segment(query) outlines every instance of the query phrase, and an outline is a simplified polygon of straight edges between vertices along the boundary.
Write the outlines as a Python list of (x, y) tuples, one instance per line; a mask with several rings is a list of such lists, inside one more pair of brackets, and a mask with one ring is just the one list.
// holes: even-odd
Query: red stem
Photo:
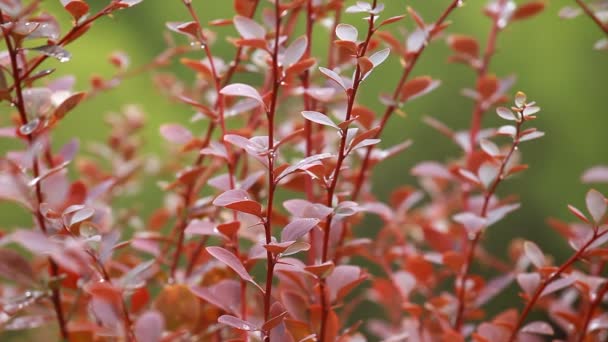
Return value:
[(608, 34), (608, 24), (604, 24), (597, 16), (595, 13), (584, 1), (580, 0), (576, 0), (577, 3), (582, 9), (596, 24), (607, 36)]
[(593, 299), (585, 316), (578, 340), (578, 342), (584, 342), (587, 335), (587, 330), (590, 322), (596, 309), (599, 308), (605, 296), (608, 292), (608, 282), (607, 282), (597, 291), (595, 299)]
[[(475, 251), (482, 235), (482, 230), (474, 235), (468, 248), (467, 257), (463, 266), (463, 269), (457, 280), (458, 290), (458, 305), (456, 318), (454, 326), (455, 330), (459, 331), (463, 322), (466, 303), (466, 283), (470, 269), (474, 260)], [(516, 133), (514, 141), (508, 153), (502, 162), (496, 177), (484, 197), (483, 206), (481, 212), (481, 217), (486, 217), (490, 201), (492, 197), (495, 193), (499, 185), (505, 177), (504, 173), (507, 165), (520, 142), (520, 137), (521, 127), (524, 121), (522, 120), (517, 123), (516, 128)]]
[[(23, 78), (20, 73), (17, 61), (18, 45), (14, 46), (10, 38), (10, 32), (2, 26), (3, 33), (10, 59), (15, 92), (17, 99), (15, 104), (19, 113), (22, 125), (28, 124), (28, 119), (25, 106), (22, 89), (22, 82)], [(51, 297), (58, 323), (62, 339), (66, 341), (69, 337), (66, 325), (66, 321), (61, 303), (61, 298), (60, 287), (53, 285)], [(36, 182), (35, 187), (35, 192), (37, 205), (35, 209), (35, 217), (42, 232), (47, 236), (47, 231), (46, 222), (39, 209), (40, 204), (43, 203), (42, 182)], [(50, 273), (51, 277), (55, 279), (59, 276), (58, 266), (53, 259), (49, 257)], [(40, 168), (38, 158), (35, 154), (33, 157), (33, 177), (37, 179), (40, 175)], [(34, 141), (33, 135), (27, 135), (28, 146), (31, 148)], [(0, 11), (0, 26), (5, 24), (2, 11)]]
[[(276, 187), (274, 168), (275, 153), (274, 138), (274, 125), (277, 105), (278, 95), (281, 83), (281, 76), (279, 72), (279, 42), (281, 27), (281, 15), (280, 2), (275, 0), (275, 30), (274, 43), (272, 55), (272, 90), (269, 110), (267, 111), (268, 129), (268, 194), (266, 216), (264, 224), (266, 244), (270, 244), (272, 236), (272, 218), (274, 198)], [(270, 309), (272, 296), (272, 286), (275, 262), (273, 253), (267, 250), (267, 263), (266, 286), (264, 297), (264, 321), (268, 321), (270, 313)], [(270, 331), (265, 331), (264, 341), (270, 342)]]
[[(497, 12), (494, 17), (492, 27), (490, 31), (481, 65), (477, 71), (478, 72), (476, 85), (486, 76), (492, 58), (496, 50), (496, 42), (498, 34), (502, 29), (500, 21), (501, 14), (507, 4), (507, 0), (500, 0)], [(469, 138), (471, 149), (468, 160), (468, 164), (470, 164), (471, 157), (476, 148), (477, 136), (481, 128), (483, 116), (486, 109), (483, 105), (483, 99), (480, 97), (476, 102), (471, 121), (470, 127), (470, 134)]]
[[(341, 136), (336, 165), (331, 179), (331, 183), (328, 189), (326, 205), (333, 208), (333, 198), (338, 182), (341, 169), (346, 156), (346, 140), (348, 127), (341, 129)], [(353, 88), (347, 91), (348, 98), (346, 114), (344, 122), (350, 120), (356, 97), (363, 76), (358, 62), (354, 74)], [(325, 279), (321, 279), (320, 286), (321, 304), (322, 308), (320, 334), (320, 342), (325, 342), (325, 337), (328, 317), (331, 303), (328, 303), (326, 296), (326, 288)], [(329, 241), (331, 226), (333, 215), (329, 215), (325, 225), (323, 240), (322, 258), (322, 262), (328, 261)], [(365, 55), (374, 32), (374, 15), (370, 14), (368, 21), (368, 28), (366, 38), (362, 45), (360, 50), (357, 54), (356, 59)], [(377, 0), (373, 0), (372, 8), (376, 8), (377, 4)]]
[(585, 253), (587, 248), (595, 242), (599, 238), (608, 233), (608, 229), (598, 234), (598, 230), (595, 228), (592, 238), (574, 254), (554, 273), (548, 278), (542, 282), (526, 305), (523, 311), (514, 327), (508, 340), (508, 342), (513, 342), (516, 338), (519, 329), (523, 324), (534, 306), (539, 299), (545, 288), (554, 281), (567, 269)]
[[(403, 86), (408, 79), (420, 56), (428, 45), (429, 44), (423, 44), (412, 56), (408, 61), (399, 81), (393, 92), (392, 97), (393, 102), (397, 102), (401, 93), (401, 90)], [(367, 169), (370, 168), (370, 159), (373, 146), (369, 146), (366, 152), (356, 179), (352, 196), (352, 200), (356, 201), (359, 195), (367, 174)], [(434, 29), (429, 34), (429, 41), (437, 32), (437, 28), (441, 26), (454, 9), (458, 7), (459, 0), (453, 0), (453, 2), (449, 5), (435, 22), (434, 25)], [(374, 138), (379, 138), (381, 135), (389, 119), (397, 108), (397, 105), (389, 105), (385, 110), (379, 126), (380, 128)]]

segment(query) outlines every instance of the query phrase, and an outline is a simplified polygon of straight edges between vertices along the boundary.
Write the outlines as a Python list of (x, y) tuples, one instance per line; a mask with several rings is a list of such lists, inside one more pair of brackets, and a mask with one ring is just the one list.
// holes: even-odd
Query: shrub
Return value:
[[(288, 341), (465, 341), (542, 341), (545, 337), (573, 341), (605, 341), (608, 337), (608, 313), (606, 309), (608, 246), (607, 199), (595, 189), (587, 192), (585, 210), (569, 207), (576, 220), (573, 224), (550, 219), (550, 224), (572, 247), (570, 258), (560, 263), (544, 253), (538, 243), (516, 239), (508, 242), (509, 260), (504, 261), (482, 246), (484, 233), (521, 206), (514, 194), (498, 197), (497, 190), (513, 176), (527, 169), (519, 152), (545, 134), (531, 125), (541, 108), (523, 92), (512, 90), (515, 78), (494, 76), (489, 65), (497, 50), (497, 38), (508, 27), (542, 12), (546, 2), (493, 0), (484, 8), (491, 25), (484, 45), (476, 37), (450, 32), (449, 17), (463, 6), (463, 0), (446, 1), (434, 20), (426, 20), (410, 7), (401, 15), (387, 18), (380, 2), (329, 0), (234, 0), (234, 17), (203, 24), (198, 14), (209, 2), (184, 0), (169, 5), (182, 6), (188, 21), (168, 22), (167, 49), (145, 66), (132, 69), (127, 55), (118, 52), (109, 58), (117, 70), (111, 78), (93, 77), (87, 91), (75, 91), (73, 77), (51, 78), (55, 69), (43, 69), (47, 58), (70, 61), (69, 43), (85, 39), (94, 22), (139, 4), (142, 0), (107, 0), (107, 5), (95, 13), (84, 0), (60, 0), (73, 19), (70, 29), (62, 35), (57, 18), (43, 11), (43, 1), (1, 0), (0, 24), (5, 49), (0, 56), (0, 100), (9, 104), (13, 126), (0, 129), (1, 136), (22, 147), (6, 152), (0, 163), (0, 199), (13, 203), (32, 215), (33, 227), (15, 229), (2, 236), (0, 252), (3, 303), (0, 321), (4, 330), (24, 330), (55, 324), (63, 341), (222, 341), (235, 340)], [(378, 146), (391, 117), (417, 98), (433, 92), (442, 82), (429, 76), (411, 76), (427, 46), (444, 37), (451, 52), (448, 61), (466, 65), (477, 77), (474, 87), (463, 92), (473, 103), (470, 127), (458, 132), (429, 116), (424, 121), (456, 144), (460, 151), (447, 162), (420, 161), (411, 171), (420, 184), (395, 187), (387, 203), (375, 196), (370, 178), (379, 163), (406, 150), (412, 143), (404, 137), (396, 146)], [(154, 85), (178, 106), (187, 106), (195, 111), (191, 126), (168, 122), (159, 128), (171, 151), (157, 163), (143, 155), (140, 134), (147, 115), (132, 105), (106, 119), (112, 130), (106, 142), (95, 144), (89, 157), (80, 156), (76, 138), (56, 151), (51, 143), (54, 130), (78, 104), (115, 87), (125, 78), (175, 63), (197, 77), (193, 83), (168, 72), (155, 72)], [(162, 176), (163, 204), (144, 220), (135, 210), (119, 210), (116, 203), (146, 184), (146, 172)], [(399, 83), (378, 92), (384, 111), (378, 113), (359, 101), (362, 92), (375, 92), (365, 82), (390, 57), (403, 63)], [(594, 4), (576, 1), (581, 8), (565, 7), (560, 14), (569, 18), (585, 12), (606, 34), (605, 1)], [(236, 50), (229, 62), (213, 54), (219, 26), (234, 26), (239, 37), (230, 39)], [(331, 44), (323, 56), (312, 53), (313, 31), (329, 26)], [(517, 287), (520, 295), (497, 314), (486, 313), (490, 300)], [(608, 182), (608, 167), (598, 166), (582, 175), (585, 182)], [(499, 128), (484, 128), (484, 117), (494, 112), (505, 122)], [(341, 22), (345, 15), (364, 19), (361, 28)], [(404, 36), (395, 34), (394, 26), (409, 27)], [(608, 46), (605, 38), (594, 45), (600, 50)]]

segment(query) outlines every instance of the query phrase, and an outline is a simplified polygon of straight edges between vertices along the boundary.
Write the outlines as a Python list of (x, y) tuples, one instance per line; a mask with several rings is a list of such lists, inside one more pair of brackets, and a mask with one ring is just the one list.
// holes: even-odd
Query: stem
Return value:
[[(338, 153), (337, 162), (332, 176), (330, 185), (328, 189), (326, 206), (333, 207), (333, 198), (338, 182), (341, 169), (346, 156), (346, 143), (348, 127), (344, 127), (341, 131), (341, 136)], [(348, 100), (345, 121), (350, 121), (357, 93), (363, 77), (359, 63), (357, 63), (354, 76), (353, 87), (347, 91)], [(321, 314), (320, 341), (324, 342), (327, 326), (326, 322), (328, 317), (331, 303), (328, 303), (326, 296), (326, 286), (325, 279), (321, 279), (320, 286), (322, 312)], [(328, 258), (330, 230), (334, 214), (330, 214), (326, 220), (323, 239), (322, 262), (326, 262)], [(368, 28), (366, 38), (356, 56), (357, 59), (366, 54), (369, 44), (374, 32), (374, 15), (370, 14), (368, 21)], [(377, 5), (377, 0), (374, 0), (372, 6), (374, 10)]]
[[(489, 67), (492, 58), (496, 50), (496, 42), (498, 34), (502, 30), (500, 19), (501, 14), (507, 4), (507, 0), (500, 0), (498, 6), (498, 10), (493, 19), (492, 27), (488, 37), (486, 47), (481, 65), (477, 71), (477, 80), (476, 84), (487, 75), (487, 71)], [(469, 153), (468, 164), (470, 164), (470, 160), (475, 150), (477, 140), (477, 136), (481, 128), (483, 115), (486, 109), (483, 103), (483, 99), (479, 98), (476, 102), (471, 121), (471, 126), (469, 140), (470, 140), (471, 152)]]
[[(28, 123), (28, 119), (23, 98), (22, 85), (22, 76), (18, 67), (17, 59), (18, 49), (18, 42), (14, 47), (10, 37), (10, 32), (2, 27), (3, 34), (6, 44), (11, 63), (12, 74), (14, 83), (14, 89), (16, 94), (17, 100), (15, 104), (20, 116), (21, 124), (24, 125)], [(66, 321), (61, 303), (61, 295), (59, 286), (53, 286), (51, 296), (51, 298), (57, 319), (61, 336), (63, 340), (68, 340), (69, 336), (66, 325)], [(47, 236), (47, 231), (46, 222), (39, 209), (40, 205), (43, 201), (42, 187), (41, 182), (36, 182), (35, 187), (35, 193), (37, 205), (35, 209), (35, 214), (36, 220), (42, 232)], [(50, 274), (52, 278), (57, 278), (59, 274), (58, 266), (53, 259), (49, 257)], [(35, 154), (33, 157), (33, 177), (37, 179), (40, 175), (40, 168), (38, 158)], [(28, 145), (31, 149), (34, 141), (33, 135), (29, 134), (27, 138)], [(0, 26), (5, 24), (2, 11), (0, 9)]]
[[(466, 303), (466, 284), (470, 269), (474, 260), (475, 252), (482, 235), (483, 230), (475, 234), (468, 248), (467, 256), (461, 273), (458, 278), (457, 282), (458, 290), (458, 305), (456, 319), (454, 325), (454, 329), (459, 331), (463, 322)], [(517, 149), (520, 142), (520, 134), (523, 123), (523, 115), (522, 117), (522, 121), (518, 121), (516, 128), (516, 132), (514, 141), (508, 153), (501, 163), (499, 170), (495, 179), (485, 194), (480, 216), (486, 218), (490, 200), (495, 193), (500, 183), (504, 180), (506, 167), (508, 163)]]
[[(272, 89), (270, 107), (267, 113), (268, 127), (268, 183), (269, 189), (265, 222), (264, 221), (266, 243), (270, 245), (272, 236), (272, 218), (274, 197), (276, 188), (274, 169), (274, 156), (275, 152), (274, 139), (274, 127), (278, 96), (281, 83), (281, 76), (279, 73), (279, 42), (281, 26), (281, 15), (280, 2), (276, 0), (274, 8), (275, 10), (275, 33), (273, 50), (272, 55)], [(264, 321), (268, 321), (270, 313), (271, 300), (272, 296), (272, 285), (275, 262), (273, 253), (267, 250), (267, 263), (266, 286), (264, 298)], [(264, 341), (270, 342), (270, 331), (265, 331)]]
[(606, 282), (595, 295), (597, 296), (593, 299), (583, 321), (583, 324), (580, 331), (580, 334), (577, 341), (580, 342), (584, 342), (587, 335), (587, 330), (590, 322), (596, 309), (600, 307), (604, 297), (608, 292), (608, 282)]
[(584, 245), (574, 254), (553, 274), (539, 285), (532, 297), (528, 302), (514, 327), (508, 340), (508, 342), (513, 342), (516, 338), (519, 329), (522, 325), (536, 303), (540, 298), (542, 293), (547, 286), (557, 279), (560, 275), (580, 258), (582, 257), (588, 247), (594, 243), (599, 238), (608, 233), (608, 229), (598, 234), (598, 230), (596, 228), (593, 235), (589, 241)]
[[(428, 45), (429, 44), (422, 44), (422, 46), (415, 52), (407, 63), (399, 81), (393, 92), (392, 97), (393, 102), (397, 102), (398, 100), (403, 86), (408, 79), (420, 56)], [(370, 168), (371, 154), (374, 146), (369, 146), (366, 152), (356, 179), (352, 196), (352, 200), (356, 201), (359, 195), (366, 177), (367, 175), (367, 169)], [(441, 26), (454, 9), (458, 7), (459, 0), (453, 0), (451, 4), (447, 7), (434, 24), (434, 29), (429, 34), (429, 40), (433, 38), (433, 36), (437, 34), (437, 28)], [(379, 126), (380, 128), (374, 137), (379, 139), (389, 119), (397, 108), (397, 105), (389, 105), (385, 110)]]
[[(82, 29), (90, 25), (95, 21), (100, 18), (111, 13), (112, 5), (110, 4), (104, 8), (81, 23), (76, 25), (61, 39), (55, 45), (62, 46), (67, 45), (72, 42)], [(34, 60), (26, 69), (21, 77), (21, 80), (27, 79), (36, 68), (46, 60), (50, 56), (42, 55)], [(9, 91), (11, 91), (17, 86), (16, 82), (14, 85), (9, 88)]]
[(576, 0), (577, 3), (582, 9), (596, 24), (607, 36), (608, 34), (608, 24), (604, 24), (597, 16), (595, 13), (584, 1), (580, 0)]
[[(311, 54), (311, 48), (312, 44), (314, 19), (313, 18), (314, 12), (312, 0), (307, 0), (306, 14), (306, 29), (307, 45), (304, 58), (309, 58)], [(310, 84), (310, 71), (306, 70), (302, 77), (302, 83), (304, 90), (304, 110), (308, 111), (313, 110), (313, 99), (309, 96), (308, 91)], [(313, 126), (311, 121), (305, 120), (305, 150), (306, 157), (312, 156), (313, 142), (312, 136), (313, 130)], [(314, 191), (311, 177), (305, 177), (305, 190), (307, 201), (313, 201)], [(312, 265), (315, 259), (315, 247), (311, 246), (308, 256), (308, 262)], [(313, 228), (309, 234), (309, 239), (312, 245), (315, 240), (315, 231)]]

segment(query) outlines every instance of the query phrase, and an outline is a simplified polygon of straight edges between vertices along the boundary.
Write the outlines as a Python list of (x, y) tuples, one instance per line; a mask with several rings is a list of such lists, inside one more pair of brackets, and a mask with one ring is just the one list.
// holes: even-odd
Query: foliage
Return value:
[[(43, 10), (43, 1), (0, 0), (0, 25), (5, 49), (0, 55), (0, 100), (10, 103), (13, 126), (0, 129), (1, 136), (22, 146), (7, 152), (0, 161), (0, 198), (32, 214), (33, 226), (8, 231), (0, 241), (0, 275), (3, 279), (1, 323), (4, 330), (26, 330), (56, 323), (63, 341), (125, 340), (130, 341), (240, 340), (265, 341), (356, 341), (379, 339), (386, 341), (541, 341), (545, 336), (574, 341), (601, 341), (608, 338), (607, 279), (608, 246), (607, 199), (595, 189), (587, 192), (585, 211), (569, 206), (576, 222), (549, 221), (572, 248), (571, 256), (560, 264), (544, 253), (540, 242), (509, 240), (510, 260), (502, 261), (481, 245), (485, 232), (521, 206), (515, 194), (500, 196), (496, 193), (512, 177), (528, 169), (519, 150), (545, 134), (531, 126), (541, 108), (521, 91), (512, 91), (515, 78), (494, 75), (490, 68), (499, 36), (510, 25), (533, 18), (545, 9), (545, 1), (491, 0), (484, 9), (491, 25), (484, 45), (474, 36), (448, 32), (451, 13), (465, 10), (462, 0), (448, 0), (436, 19), (428, 21), (409, 6), (402, 15), (386, 18), (379, 1), (307, 0), (234, 0), (234, 17), (203, 24), (197, 14), (208, 2), (181, 1), (187, 21), (167, 22), (166, 50), (147, 64), (134, 69), (123, 52), (109, 57), (117, 72), (110, 78), (91, 77), (89, 90), (74, 91), (74, 77), (51, 78), (55, 69), (41, 69), (48, 58), (70, 62), (69, 43), (84, 38), (97, 20), (137, 5), (143, 0), (108, 0), (106, 6), (94, 13), (85, 0), (60, 0), (73, 20), (68, 31), (62, 35), (57, 18)], [(420, 184), (397, 187), (386, 204), (375, 196), (370, 178), (378, 164), (408, 149), (412, 142), (404, 138), (396, 146), (381, 146), (382, 134), (394, 114), (399, 114), (416, 98), (430, 94), (442, 83), (431, 75), (411, 76), (428, 45), (443, 38), (452, 52), (447, 61), (462, 64), (475, 74), (476, 84), (462, 93), (473, 101), (470, 128), (456, 132), (431, 116), (424, 121), (459, 147), (459, 153), (446, 161), (420, 161), (411, 171)], [(132, 105), (106, 119), (112, 130), (106, 142), (94, 144), (89, 158), (82, 155), (76, 138), (55, 152), (51, 143), (55, 127), (80, 103), (117, 86), (127, 77), (165, 67), (174, 61), (197, 78), (192, 82), (159, 70), (154, 75), (154, 85), (178, 106), (188, 106), (194, 113), (191, 125), (167, 123), (158, 128), (170, 151), (157, 166), (143, 154), (139, 134), (147, 115)], [(146, 172), (163, 176), (163, 203), (145, 220), (134, 211), (118, 210), (115, 203), (141, 188)], [(391, 57), (402, 62), (401, 78), (388, 95), (366, 87), (366, 80)], [(234, 58), (229, 62), (213, 54), (221, 26), (233, 27)], [(516, 286), (523, 301), (495, 315), (486, 313), (490, 301)], [(583, 12), (608, 34), (605, 1), (592, 4), (576, 1)], [(312, 54), (313, 30), (327, 30), (333, 41), (325, 56)], [(378, 114), (358, 100), (363, 92), (375, 92), (386, 110)], [(583, 175), (584, 182), (608, 182), (608, 167), (596, 166)], [(484, 128), (484, 116), (495, 111), (505, 124), (497, 128)], [(345, 15), (364, 19), (362, 28), (340, 22)], [(579, 14), (579, 8), (567, 7), (559, 15), (570, 18)], [(361, 308), (370, 303), (380, 309), (361, 315)], [(606, 37), (594, 46), (604, 50)], [(533, 309), (545, 313), (531, 319)]]

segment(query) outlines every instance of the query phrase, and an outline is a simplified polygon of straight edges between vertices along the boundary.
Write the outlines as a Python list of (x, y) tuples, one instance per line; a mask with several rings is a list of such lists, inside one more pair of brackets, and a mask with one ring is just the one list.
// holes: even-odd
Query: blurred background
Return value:
[[(556, 254), (560, 260), (568, 253), (567, 247), (545, 223), (548, 216), (571, 220), (566, 204), (584, 207), (584, 195), (590, 186), (581, 184), (580, 176), (585, 169), (597, 164), (608, 164), (607, 144), (608, 110), (608, 53), (592, 50), (593, 44), (602, 37), (602, 32), (585, 16), (566, 21), (559, 18), (557, 13), (564, 5), (575, 5), (574, 1), (550, 1), (542, 14), (531, 19), (512, 23), (498, 38), (498, 51), (489, 69), (499, 77), (515, 74), (518, 80), (512, 91), (523, 90), (543, 108), (534, 126), (547, 133), (545, 137), (522, 146), (523, 158), (531, 167), (499, 189), (499, 195), (518, 194), (521, 198), (522, 208), (489, 231), (484, 243), (499, 255), (505, 255), (507, 246), (504, 242), (507, 237), (520, 236), (536, 241), (549, 253)], [(444, 81), (438, 90), (405, 106), (407, 117), (393, 116), (382, 142), (387, 147), (405, 139), (413, 139), (414, 145), (399, 157), (389, 160), (377, 168), (373, 180), (376, 193), (385, 200), (395, 186), (416, 183), (408, 173), (412, 166), (423, 160), (447, 160), (457, 157), (459, 152), (453, 144), (421, 121), (422, 116), (432, 115), (457, 130), (468, 128), (473, 105), (471, 100), (460, 95), (461, 89), (474, 87), (475, 74), (463, 65), (446, 63), (449, 52), (444, 39), (440, 38), (430, 45), (414, 70), (414, 75), (429, 75)], [(129, 55), (133, 67), (147, 63), (164, 49), (163, 35), (166, 21), (190, 21), (181, 1), (145, 0), (142, 4), (98, 21), (87, 35), (67, 48), (74, 56), (67, 65), (48, 60), (43, 68), (58, 67), (54, 75), (75, 74), (78, 79), (76, 90), (87, 89), (91, 74), (110, 77), (114, 71), (107, 58), (114, 51), (123, 51)], [(57, 147), (77, 136), (86, 148), (87, 142), (104, 140), (109, 130), (103, 122), (105, 113), (120, 110), (125, 104), (139, 104), (147, 114), (147, 127), (144, 134), (148, 153), (161, 155), (166, 152), (164, 140), (159, 136), (159, 124), (169, 122), (187, 122), (193, 112), (185, 105), (170, 103), (153, 86), (149, 73), (125, 81), (119, 88), (103, 94), (81, 105), (62, 122), (54, 138)], [(484, 45), (491, 21), (481, 13), (486, 1), (465, 1), (465, 6), (456, 10), (450, 18), (453, 24), (446, 31), (476, 36)], [(391, 93), (401, 73), (401, 67), (397, 60), (389, 58), (363, 85), (360, 102), (379, 111), (383, 109), (377, 98), (378, 90)], [(414, 7), (428, 22), (434, 21), (451, 0), (386, 0), (383, 18), (406, 13), (406, 6)], [(232, 17), (232, 1), (193, 0), (203, 23), (215, 19)], [(31, 226), (30, 217), (6, 204), (0, 204), (2, 219), (0, 230)], [(163, 202), (155, 180), (151, 179), (138, 199), (139, 205), (146, 214)], [(233, 57), (234, 49), (224, 38), (237, 35), (231, 26), (218, 28), (218, 40), (213, 48), (215, 54), (227, 59)], [(69, 27), (70, 18), (57, 1), (44, 1), (42, 6), (60, 18), (65, 32)], [(328, 45), (327, 29), (316, 27), (313, 51), (324, 51)], [(363, 27), (360, 14), (345, 14), (344, 21)], [(492, 127), (500, 122), (490, 113), (484, 122), (486, 127)], [(182, 67), (175, 65), (171, 69), (188, 79), (193, 77)], [(107, 1), (87, 1), (94, 10), (102, 7)], [(400, 22), (389, 29), (397, 31), (400, 25), (412, 26), (411, 19)], [(192, 126), (193, 132), (203, 132), (204, 122)], [(12, 146), (0, 141), (3, 156)], [(7, 115), (1, 115), (0, 126), (9, 125)], [(597, 187), (606, 194), (608, 187)], [(1, 107), (3, 113), (8, 113), (8, 107)]]

